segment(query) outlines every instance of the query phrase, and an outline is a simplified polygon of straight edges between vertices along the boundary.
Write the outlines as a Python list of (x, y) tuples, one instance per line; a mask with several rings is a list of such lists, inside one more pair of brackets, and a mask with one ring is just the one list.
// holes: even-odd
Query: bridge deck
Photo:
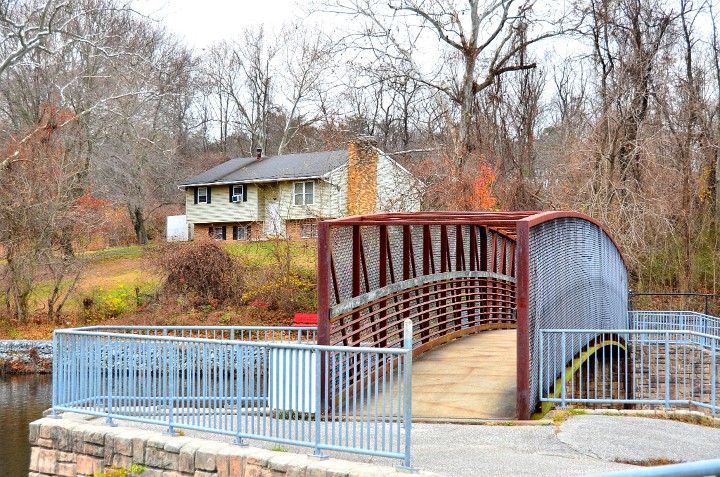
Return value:
[(516, 329), (483, 332), (463, 337), (425, 353), (413, 360), (413, 416), (417, 418), (439, 418), (514, 419), (516, 414)]

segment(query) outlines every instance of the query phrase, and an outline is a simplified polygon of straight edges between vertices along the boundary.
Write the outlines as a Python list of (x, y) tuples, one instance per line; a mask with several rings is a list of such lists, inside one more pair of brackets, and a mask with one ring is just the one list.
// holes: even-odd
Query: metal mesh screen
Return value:
[[(337, 253), (333, 254), (334, 266), (335, 270), (351, 270), (352, 266), (352, 228), (348, 227), (342, 228), (335, 228), (331, 230), (330, 243), (331, 250), (343, 250), (343, 253)], [(337, 281), (336, 284), (339, 295), (339, 300), (335, 293), (331, 293), (331, 303), (334, 305), (346, 298), (352, 296), (352, 284), (350, 274), (346, 273), (336, 274)]]
[[(547, 221), (530, 228), (529, 243), (529, 296), (528, 311), (529, 315), (530, 381), (531, 403), (533, 409), (539, 397), (540, 387), (546, 390), (555, 380), (555, 376), (543, 376), (544, 383), (539, 383), (539, 368), (540, 358), (539, 329), (620, 329), (625, 327), (627, 312), (626, 292), (627, 288), (627, 273), (622, 257), (610, 237), (596, 224), (580, 218), (569, 217)], [(577, 341), (566, 349), (565, 355), (544, 356), (544, 361), (561, 368), (588, 343)]]

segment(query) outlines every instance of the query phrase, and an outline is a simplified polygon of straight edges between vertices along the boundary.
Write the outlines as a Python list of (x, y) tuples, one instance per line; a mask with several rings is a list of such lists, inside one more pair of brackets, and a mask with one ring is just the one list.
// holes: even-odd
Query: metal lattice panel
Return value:
[[(539, 383), (539, 329), (619, 329), (624, 327), (627, 310), (626, 296), (627, 284), (627, 273), (621, 255), (610, 238), (598, 225), (583, 219), (571, 217), (552, 220), (530, 228), (529, 298), (530, 370), (530, 389), (533, 407), (538, 398), (541, 385), (545, 391), (554, 382), (555, 376), (546, 376), (543, 383)], [(565, 350), (565, 355), (544, 356), (545, 361), (559, 367), (563, 366), (588, 343), (577, 340)]]

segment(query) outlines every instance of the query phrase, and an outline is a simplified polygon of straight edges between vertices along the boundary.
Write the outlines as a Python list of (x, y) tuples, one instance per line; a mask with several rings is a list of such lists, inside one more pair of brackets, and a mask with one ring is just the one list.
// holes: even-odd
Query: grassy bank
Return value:
[[(43, 306), (49, 292), (49, 283), (40, 282), (32, 298), (33, 307), (36, 311), (29, 323), (22, 324), (0, 315), (0, 339), (50, 339), (54, 328), (106, 324), (154, 325), (281, 325), (291, 323), (293, 311), (314, 311), (314, 294), (316, 271), (316, 243), (312, 241), (231, 243), (223, 247), (237, 258), (249, 275), (238, 290), (239, 296), (236, 305), (226, 306), (210, 300), (204, 301), (191, 296), (169, 295), (163, 291), (164, 273), (157, 264), (159, 254), (166, 254), (183, 244), (136, 246), (109, 249), (86, 254), (87, 262), (79, 282), (65, 306), (61, 324), (47, 323)], [(299, 290), (305, 299), (293, 302), (297, 309), (267, 305), (274, 301), (267, 295), (276, 290)]]

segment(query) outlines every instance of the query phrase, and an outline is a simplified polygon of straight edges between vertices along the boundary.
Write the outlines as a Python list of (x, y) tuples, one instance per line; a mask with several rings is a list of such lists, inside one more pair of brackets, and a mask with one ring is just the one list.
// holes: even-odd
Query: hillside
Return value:
[[(0, 339), (50, 339), (55, 328), (110, 324), (156, 325), (282, 325), (291, 323), (293, 311), (315, 311), (316, 248), (315, 241), (290, 242), (278, 241), (227, 245), (222, 247), (236, 257), (245, 274), (232, 304), (225, 304), (188, 294), (166, 291), (164, 285), (166, 274), (160, 265), (164, 257), (187, 244), (178, 244), (120, 247), (89, 253), (81, 278), (63, 308), (63, 323), (48, 323), (43, 306), (49, 286), (42, 282), (32, 298), (34, 312), (29, 323), (19, 323), (0, 315)], [(276, 296), (278, 290), (292, 291), (294, 300), (288, 300), (288, 306), (282, 306), (282, 296)]]

